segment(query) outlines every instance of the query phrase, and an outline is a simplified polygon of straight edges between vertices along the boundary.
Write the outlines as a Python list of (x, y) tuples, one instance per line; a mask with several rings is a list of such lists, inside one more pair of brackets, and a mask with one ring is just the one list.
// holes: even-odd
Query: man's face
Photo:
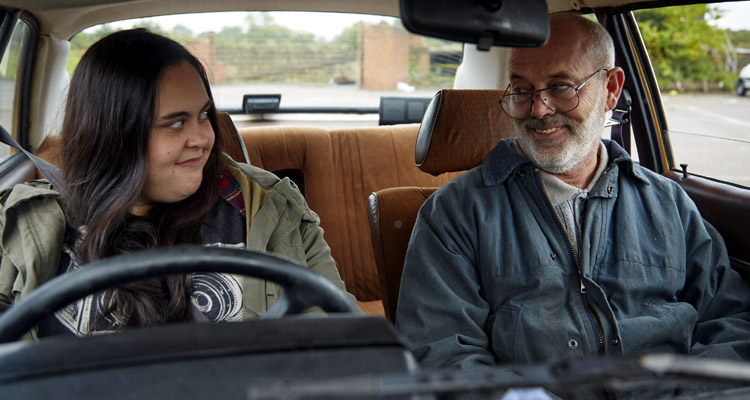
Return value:
[[(606, 115), (607, 81), (608, 72), (600, 71), (578, 92), (580, 101), (577, 107), (571, 111), (563, 113), (556, 112), (550, 108), (538, 96), (534, 99), (530, 117), (524, 120), (513, 120), (521, 148), (536, 166), (548, 172), (558, 174), (566, 174), (596, 155), (598, 144), (601, 139)], [(541, 48), (523, 49), (514, 49), (510, 65), (511, 77), (510, 88), (512, 92), (537, 90), (564, 84), (577, 87), (602, 66), (594, 64), (585, 57), (585, 45), (580, 39), (580, 32), (569, 30), (564, 33), (553, 31), (549, 42)]]

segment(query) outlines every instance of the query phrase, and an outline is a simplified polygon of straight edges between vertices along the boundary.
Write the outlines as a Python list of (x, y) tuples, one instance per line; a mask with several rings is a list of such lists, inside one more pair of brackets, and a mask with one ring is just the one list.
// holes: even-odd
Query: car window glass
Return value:
[[(16, 125), (18, 107), (18, 97), (22, 63), (23, 58), (23, 51), (30, 35), (29, 27), (22, 21), (18, 21), (15, 27), (8, 45), (0, 61), (0, 124), (18, 141), (17, 123)], [(10, 146), (4, 144), (0, 144), (0, 160), (4, 160), (12, 153)]]
[(673, 156), (673, 168), (680, 168), (679, 164), (688, 164), (688, 172), (750, 187), (750, 85), (750, 18), (750, 1), (728, 3), (688, 5), (636, 11), (635, 15), (654, 68), (667, 118), (668, 134)]
[(72, 72), (85, 49), (96, 40), (115, 30), (137, 27), (144, 27), (172, 38), (184, 45), (203, 61), (208, 71), (216, 104), (219, 109), (241, 109), (244, 94), (281, 94), (281, 107), (360, 107), (379, 108), (380, 96), (432, 97), (438, 89), (451, 87), (462, 52), (461, 44), (407, 33), (399, 18), (354, 14), (299, 12), (262, 12), (236, 13), (232, 12), (159, 17), (119, 22), (90, 28), (76, 35), (72, 40), (68, 71)]

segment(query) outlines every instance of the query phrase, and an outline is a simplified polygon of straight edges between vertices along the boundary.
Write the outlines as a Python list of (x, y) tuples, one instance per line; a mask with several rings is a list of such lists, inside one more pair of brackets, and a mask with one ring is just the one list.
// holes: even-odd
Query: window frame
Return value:
[[(660, 174), (664, 174), (669, 171), (683, 175), (682, 167), (677, 164), (670, 138), (667, 116), (662, 100), (662, 94), (656, 79), (656, 75), (634, 14), (633, 10), (662, 8), (695, 4), (711, 4), (729, 1), (725, 0), (720, 2), (706, 1), (647, 3), (626, 6), (609, 10), (606, 17), (607, 21), (606, 27), (615, 41), (617, 64), (625, 70), (625, 83), (624, 88), (629, 90), (633, 100), (631, 122), (640, 161), (642, 165)], [(716, 177), (689, 170), (689, 175), (704, 178), (722, 184), (745, 190), (749, 188), (735, 182), (722, 180)]]
[[(15, 105), (13, 116), (16, 127), (15, 139), (24, 149), (29, 149), (29, 143), (31, 86), (36, 58), (36, 52), (39, 35), (39, 26), (37, 21), (27, 12), (20, 10), (2, 10), (2, 16), (0, 16), (0, 58), (4, 56), (16, 26), (19, 21), (25, 24), (28, 28), (28, 39), (23, 45), (17, 87), (17, 101)], [(0, 177), (4, 176), (11, 172), (20, 164), (26, 160), (26, 156), (20, 152), (16, 152), (0, 163)]]
[[(647, 168), (672, 180), (682, 187), (695, 203), (703, 218), (717, 229), (724, 239), (728, 251), (731, 266), (750, 280), (750, 249), (746, 247), (747, 242), (745, 228), (750, 222), (750, 189), (735, 183), (723, 181), (713, 177), (696, 174), (691, 171), (684, 174), (675, 163), (669, 136), (666, 115), (656, 77), (634, 16), (630, 9), (618, 9), (609, 11), (606, 16), (606, 26), (614, 39), (617, 57), (617, 65), (625, 70), (625, 87), (629, 90), (633, 100), (631, 122), (641, 164)], [(666, 8), (675, 4), (658, 4)]]
[(616, 64), (624, 69), (625, 77), (624, 89), (629, 90), (632, 100), (631, 124), (640, 162), (641, 165), (658, 173), (662, 173), (671, 168), (673, 157), (668, 135), (667, 121), (654, 71), (650, 61), (645, 62), (642, 60), (650, 60), (633, 13), (628, 10), (616, 10), (608, 16), (608, 29), (615, 42), (616, 54)]

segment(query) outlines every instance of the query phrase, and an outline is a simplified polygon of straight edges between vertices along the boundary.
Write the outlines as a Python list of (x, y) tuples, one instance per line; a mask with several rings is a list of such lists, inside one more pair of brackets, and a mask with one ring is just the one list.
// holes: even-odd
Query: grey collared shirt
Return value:
[[(540, 169), (539, 172), (543, 183), (543, 187), (559, 218), (570, 240), (576, 251), (580, 253), (579, 244), (581, 241), (581, 223), (580, 219), (585, 201), (588, 196), (589, 192), (597, 182), (603, 173), (608, 163), (609, 158), (605, 145), (600, 142), (599, 149), (597, 155), (597, 162), (596, 173), (587, 187), (583, 189), (570, 185), (557, 177)], [(519, 154), (525, 157), (527, 157), (516, 141), (513, 141), (513, 149)]]

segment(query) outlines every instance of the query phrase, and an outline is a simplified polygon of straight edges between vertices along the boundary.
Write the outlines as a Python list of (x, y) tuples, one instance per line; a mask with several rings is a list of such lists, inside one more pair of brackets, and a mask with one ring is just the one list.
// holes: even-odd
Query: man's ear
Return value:
[(608, 111), (613, 110), (616, 105), (624, 84), (624, 71), (619, 67), (614, 67), (607, 72), (607, 81), (606, 86), (607, 90), (606, 109)]

